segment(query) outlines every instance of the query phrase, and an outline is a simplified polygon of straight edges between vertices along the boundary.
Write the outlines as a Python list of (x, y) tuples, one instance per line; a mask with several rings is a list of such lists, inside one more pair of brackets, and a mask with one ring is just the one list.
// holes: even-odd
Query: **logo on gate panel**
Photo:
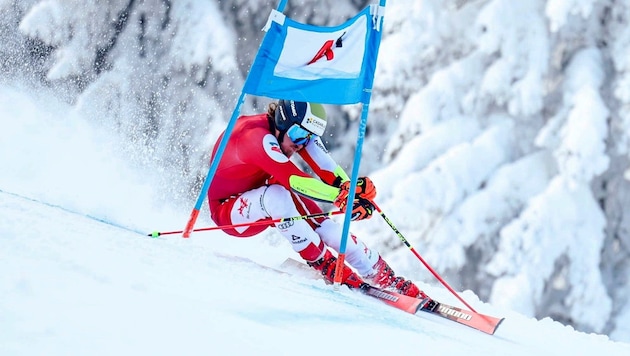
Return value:
[(324, 43), (313, 57), (307, 64), (308, 65), (312, 64), (325, 57), (327, 61), (333, 60), (334, 56), (334, 49), (343, 47), (343, 38), (347, 32), (345, 32), (339, 37), (338, 37), (336, 41), (331, 39), (324, 42)]

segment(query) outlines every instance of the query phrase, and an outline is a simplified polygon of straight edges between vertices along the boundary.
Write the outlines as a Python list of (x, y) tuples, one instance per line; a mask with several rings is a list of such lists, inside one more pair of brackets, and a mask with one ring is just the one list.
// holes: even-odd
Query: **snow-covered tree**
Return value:
[[(379, 184), (381, 206), (428, 261), (457, 285), (475, 290), (484, 298), (516, 308), (537, 317), (549, 315), (584, 330), (607, 331), (621, 321), (610, 312), (627, 304), (627, 279), (614, 276), (627, 271), (627, 265), (621, 262), (628, 252), (617, 242), (628, 221), (606, 233), (606, 214), (619, 221), (625, 216), (618, 211), (621, 200), (613, 195), (628, 186), (618, 166), (627, 167), (627, 160), (616, 159), (611, 167), (613, 141), (623, 145), (628, 131), (613, 109), (618, 106), (611, 94), (623, 96), (623, 85), (608, 79), (612, 72), (606, 36), (607, 30), (619, 34), (627, 6), (604, 1), (423, 1), (413, 7), (403, 3), (390, 5), (391, 26), (381, 48), (405, 49), (411, 56), (396, 59), (387, 51), (378, 73), (386, 76), (376, 81), (384, 91), (382, 105), (400, 113), (400, 120), (388, 142), (384, 157), (385, 167), (372, 175)], [(383, 222), (371, 221), (362, 229), (384, 249), (391, 249), (406, 274), (420, 276), (421, 264), (408, 254)], [(478, 136), (463, 138), (472, 129), (484, 132), (507, 120), (512, 122), (513, 141), (500, 134), (486, 145), (495, 151), (468, 155), (455, 140), (464, 138), (464, 143), (474, 143)], [(616, 46), (618, 67), (627, 60), (627, 47)], [(470, 122), (444, 132), (449, 122)], [(486, 166), (489, 157), (503, 157), (501, 161)], [(614, 262), (606, 261), (603, 252), (615, 256)], [(413, 36), (412, 26), (423, 30)], [(439, 164), (449, 159), (460, 164)], [(627, 153), (626, 145), (616, 155)], [(606, 21), (615, 13), (617, 21)]]
[(152, 170), (158, 169), (166, 181), (186, 179), (189, 183), (177, 186), (165, 185), (165, 192), (176, 197), (188, 197), (192, 184), (203, 178), (208, 153), (213, 138), (217, 137), (230, 112), (229, 106), (222, 103), (234, 97), (243, 81), (237, 72), (235, 35), (224, 22), (216, 4), (203, 1), (66, 1), (48, 0), (39, 2), (27, 10), (19, 25), (20, 31), (54, 49), (45, 78), (54, 83), (72, 83), (78, 92), (71, 100), (76, 102), (76, 111), (101, 123), (105, 129), (121, 133), (121, 144), (134, 160)]
[[(500, 249), (493, 261), (502, 261), (487, 267), (488, 272), (500, 278), (494, 285), (492, 300), (501, 300), (505, 291), (511, 289), (510, 283), (523, 283), (523, 288), (532, 288), (529, 294), (533, 304), (546, 309), (541, 314), (554, 309), (553, 303), (557, 302), (570, 311), (568, 316), (571, 320), (601, 332), (605, 326), (611, 307), (611, 302), (606, 292), (598, 266), (601, 262), (605, 223), (603, 213), (589, 189), (589, 184), (595, 176), (601, 174), (607, 169), (609, 160), (605, 153), (606, 125), (608, 111), (599, 93), (604, 80), (603, 64), (600, 51), (594, 48), (586, 48), (576, 53), (565, 71), (563, 106), (557, 116), (553, 117), (541, 132), (540, 145), (547, 146), (552, 150), (559, 169), (559, 175), (542, 195), (536, 198), (520, 217), (505, 228)], [(552, 282), (554, 276), (558, 279), (568, 279), (561, 289), (570, 289), (561, 300), (539, 300), (544, 294), (544, 282)], [(505, 269), (505, 261), (519, 261), (526, 267), (514, 274), (513, 268)], [(563, 206), (563, 210), (549, 211), (549, 206)], [(531, 306), (523, 307), (532, 314), (536, 309)], [(589, 312), (593, 304), (598, 305), (597, 312)], [(519, 296), (516, 300), (528, 299), (524, 296)], [(532, 278), (537, 282), (531, 284)]]

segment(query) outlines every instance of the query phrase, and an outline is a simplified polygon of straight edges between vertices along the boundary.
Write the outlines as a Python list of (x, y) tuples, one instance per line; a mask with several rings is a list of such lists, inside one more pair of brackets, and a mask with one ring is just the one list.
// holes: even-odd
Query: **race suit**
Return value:
[[(301, 150), (297, 152), (319, 178), (315, 178), (298, 168), (282, 151), (277, 139), (273, 134), (274, 128), (273, 123), (266, 114), (243, 116), (238, 119), (208, 190), (209, 207), (213, 221), (219, 226), (314, 214), (323, 212), (315, 200), (323, 202), (333, 202), (339, 193), (338, 184), (350, 179), (332, 158), (319, 137), (315, 137)], [(288, 220), (282, 223), (245, 226), (222, 229), (228, 234), (239, 237), (248, 237), (258, 234), (270, 226), (275, 226), (301, 256), (307, 261), (315, 261), (323, 256), (326, 246), (339, 250), (343, 226), (328, 218)], [(355, 236), (351, 234), (346, 247), (346, 261), (362, 275), (367, 275), (373, 272), (372, 266), (378, 261), (379, 255), (368, 247)], [(223, 136), (219, 136), (213, 152), (213, 157)]]

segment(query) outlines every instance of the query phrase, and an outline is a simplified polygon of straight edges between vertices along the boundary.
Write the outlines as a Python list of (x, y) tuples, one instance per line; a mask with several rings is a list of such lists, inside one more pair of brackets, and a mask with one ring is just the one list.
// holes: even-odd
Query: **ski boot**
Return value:
[[(332, 284), (334, 282), (335, 270), (337, 262), (337, 259), (327, 248), (324, 256), (318, 260), (313, 262), (307, 262), (308, 265), (321, 272), (327, 282)], [(344, 265), (343, 274), (341, 283), (346, 285), (350, 288), (356, 288), (361, 289), (367, 285), (356, 273), (351, 270), (348, 266)]]
[(373, 267), (374, 273), (365, 278), (374, 285), (381, 288), (388, 289), (392, 289), (398, 293), (420, 299), (431, 299), (412, 282), (400, 276), (396, 276), (394, 272), (384, 259), (379, 256), (379, 259)]

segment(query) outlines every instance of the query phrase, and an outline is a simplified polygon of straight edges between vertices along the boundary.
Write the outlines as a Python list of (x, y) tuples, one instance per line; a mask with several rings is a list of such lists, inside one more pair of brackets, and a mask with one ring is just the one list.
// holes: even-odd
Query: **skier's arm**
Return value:
[[(330, 155), (322, 142), (320, 137), (317, 137), (309, 143), (299, 154), (323, 181), (330, 185), (344, 189), (349, 190), (350, 179), (341, 166), (338, 165)], [(357, 179), (356, 192), (356, 196), (367, 200), (372, 201), (376, 195), (376, 190), (374, 185), (369, 177), (360, 177)]]
[[(320, 187), (322, 182), (313, 178), (305, 179), (301, 177), (291, 177), (292, 183), (292, 189), (302, 194), (318, 200), (331, 202), (341, 210), (345, 212), (347, 203), (350, 186), (350, 179), (341, 166), (339, 166), (329, 154), (320, 137), (316, 137), (302, 150), (298, 152), (305, 161), (326, 184), (327, 188), (325, 190)], [(373, 183), (368, 177), (358, 177), (355, 193), (355, 198), (352, 205), (352, 221), (361, 220), (370, 218), (375, 208), (372, 202), (376, 194), (376, 190)], [(312, 197), (317, 193), (322, 193), (329, 192), (328, 196)], [(340, 188), (332, 190), (333, 187)]]
[(328, 152), (320, 137), (316, 137), (302, 150), (298, 152), (304, 160), (323, 181), (330, 185), (338, 187), (344, 182), (350, 180), (348, 176), (341, 166), (338, 165)]
[(275, 137), (269, 134), (260, 139), (242, 138), (238, 145), (239, 149), (238, 156), (246, 163), (258, 166), (261, 169), (271, 175), (274, 181), (288, 189), (312, 199), (320, 201), (333, 203), (342, 190), (338, 187), (332, 186), (316, 178), (312, 177), (301, 170), (280, 151), (280, 147)]
[(289, 178), (289, 184), (290, 188), (297, 193), (315, 200), (333, 203), (340, 194), (341, 189), (327, 184), (315, 178), (298, 175), (291, 175)]

